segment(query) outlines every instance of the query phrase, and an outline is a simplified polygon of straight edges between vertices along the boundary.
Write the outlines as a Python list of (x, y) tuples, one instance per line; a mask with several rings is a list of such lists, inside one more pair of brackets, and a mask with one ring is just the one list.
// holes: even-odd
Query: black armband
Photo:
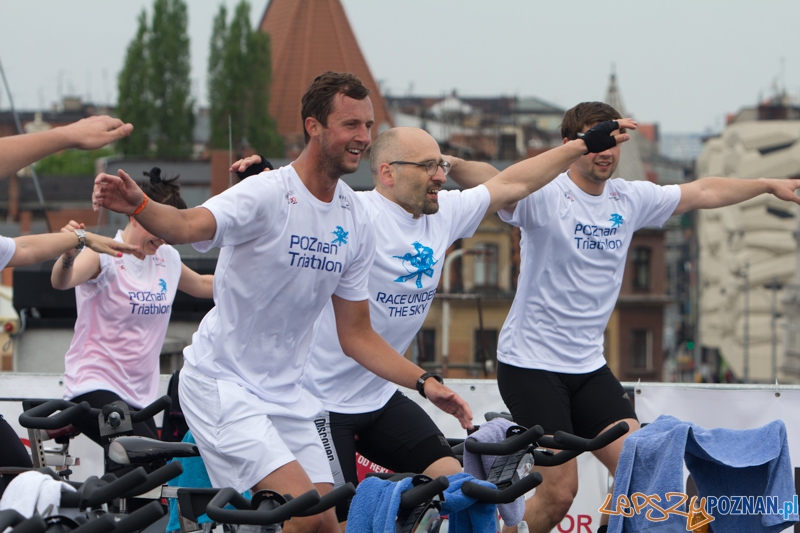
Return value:
[(424, 385), (425, 381), (429, 378), (433, 378), (437, 380), (441, 384), (443, 384), (443, 380), (442, 376), (436, 373), (428, 372), (424, 372), (418, 379), (416, 383), (416, 388), (423, 398), (427, 398), (424, 392)]

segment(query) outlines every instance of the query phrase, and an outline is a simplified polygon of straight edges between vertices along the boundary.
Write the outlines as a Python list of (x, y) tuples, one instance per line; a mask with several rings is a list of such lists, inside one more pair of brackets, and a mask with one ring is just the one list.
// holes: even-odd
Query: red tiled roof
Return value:
[(392, 122), (388, 109), (361, 51), (339, 0), (270, 0), (260, 23), (260, 29), (271, 35), (273, 80), (271, 91), (270, 112), (277, 122), (278, 131), (285, 138), (302, 137), (303, 127), (301, 120), (301, 98), (310, 83), (318, 75), (328, 70), (354, 73), (372, 91), (370, 96), (374, 109), (376, 126), (373, 130), (373, 137), (378, 135), (378, 127), (385, 123), (391, 126)]

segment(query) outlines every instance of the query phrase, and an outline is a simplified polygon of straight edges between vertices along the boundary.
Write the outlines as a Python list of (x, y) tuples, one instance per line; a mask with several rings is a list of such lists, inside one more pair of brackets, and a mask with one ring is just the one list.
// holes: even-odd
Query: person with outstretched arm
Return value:
[[(515, 422), (528, 428), (539, 423), (549, 435), (560, 429), (590, 439), (623, 419), (634, 432), (639, 426), (634, 410), (621, 384), (606, 365), (603, 350), (605, 329), (620, 290), (628, 250), (634, 231), (647, 226), (661, 226), (669, 217), (695, 209), (706, 209), (732, 205), (762, 194), (771, 194), (784, 201), (800, 203), (795, 191), (800, 185), (799, 179), (766, 179), (750, 180), (710, 177), (679, 185), (660, 186), (647, 181), (631, 181), (610, 178), (619, 163), (620, 151), (618, 147), (581, 156), (553, 181), (514, 205), (499, 212), (501, 219), (521, 229), (521, 265), (517, 291), (498, 341), (498, 385), (503, 399)], [(573, 460), (559, 467), (537, 468), (544, 480), (526, 504), (525, 520), (531, 532), (547, 532), (558, 525), (569, 510), (578, 488), (577, 462)], [(602, 102), (584, 102), (567, 111), (561, 125), (563, 143), (573, 142), (598, 123), (619, 119), (619, 112)], [(613, 474), (625, 439), (619, 439), (594, 454)], [(479, 180), (459, 183), (464, 186), (476, 185)]]
[[(184, 353), (185, 359), (179, 386), (181, 405), (215, 487), (231, 486), (238, 491), (268, 489), (297, 496), (315, 487), (323, 493), (332, 489), (332, 475), (313, 421), (323, 409), (321, 403), (298, 385), (312, 338), (314, 321), (330, 299), (335, 310), (338, 337), (345, 352), (384, 378), (411, 388), (425, 371), (397, 354), (371, 327), (366, 279), (374, 257), (375, 235), (363, 204), (339, 178), (355, 171), (370, 142), (374, 116), (368, 89), (352, 74), (327, 72), (315, 78), (303, 97), (302, 116), (307, 146), (290, 166), (246, 179), (196, 208), (179, 210), (149, 201), (127, 174), (97, 176), (93, 196), (93, 205), (132, 215), (146, 230), (172, 244), (192, 242), (199, 251), (221, 247), (214, 279), (215, 307), (207, 314)], [(472, 414), (467, 403), (446, 386), (431, 378), (424, 383), (425, 396), (438, 407), (458, 418), (463, 427), (471, 427)], [(284, 531), (339, 531), (333, 510), (318, 516), (291, 519)]]

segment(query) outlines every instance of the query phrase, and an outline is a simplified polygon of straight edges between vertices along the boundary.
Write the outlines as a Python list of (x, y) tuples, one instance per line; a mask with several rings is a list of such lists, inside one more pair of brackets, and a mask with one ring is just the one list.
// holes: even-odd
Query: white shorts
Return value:
[(312, 483), (333, 483), (330, 466), (313, 418), (299, 417), (292, 409), (292, 405), (279, 405), (264, 400), (237, 384), (207, 376), (185, 362), (180, 374), (179, 393), (182, 410), (200, 451), (213, 487), (232, 487), (240, 492), (250, 489), (281, 466), (297, 460), (306, 472)]

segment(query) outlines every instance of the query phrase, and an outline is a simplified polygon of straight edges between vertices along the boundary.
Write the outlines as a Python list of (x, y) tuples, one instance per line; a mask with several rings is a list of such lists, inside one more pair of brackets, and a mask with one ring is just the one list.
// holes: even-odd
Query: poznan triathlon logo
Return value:
[(620, 215), (615, 213), (613, 214), (612, 214), (609, 220), (612, 224), (612, 228), (616, 228), (621, 226), (622, 225), (624, 221), (622, 215)]
[[(623, 494), (617, 495), (616, 506), (612, 506), (612, 495), (608, 494), (599, 511), (602, 514), (630, 517), (644, 513), (645, 518), (652, 522), (662, 522), (673, 516), (686, 518), (686, 531), (707, 532), (707, 525), (715, 520), (715, 516), (728, 515), (779, 515), (785, 520), (798, 513), (798, 495), (794, 496), (792, 500), (784, 501), (781, 505), (777, 496), (718, 496), (698, 497), (676, 492), (667, 492), (663, 499), (657, 494), (647, 495), (638, 491), (629, 497)], [(688, 501), (688, 507), (683, 506)]]
[(163, 292), (167, 292), (167, 284), (165, 280), (160, 278), (159, 281), (160, 292), (165, 293)]
[[(416, 249), (416, 254), (407, 253), (402, 256), (393, 256), (393, 258), (401, 259), (408, 274), (398, 277), (394, 282), (405, 282), (416, 278), (416, 288), (422, 288), (422, 276), (426, 275), (433, 278), (434, 271), (432, 267), (438, 262), (434, 258), (434, 251), (418, 242), (415, 242), (411, 244)], [(412, 267), (406, 266), (407, 264)]]
[(337, 225), (336, 230), (332, 232), (335, 237), (331, 244), (347, 244), (347, 240), (349, 232), (345, 231), (342, 227)]

